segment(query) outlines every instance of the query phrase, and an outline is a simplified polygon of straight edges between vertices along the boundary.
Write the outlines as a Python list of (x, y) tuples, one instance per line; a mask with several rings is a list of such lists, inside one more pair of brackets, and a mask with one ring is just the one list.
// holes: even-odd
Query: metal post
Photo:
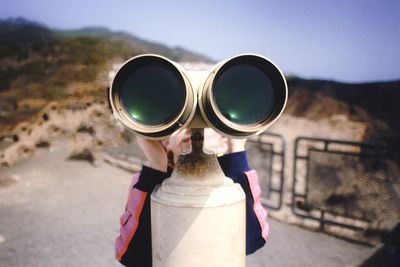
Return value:
[(180, 155), (175, 169), (170, 178), (165, 180), (162, 185), (154, 190), (151, 199), (152, 238), (153, 267), (222, 267), (245, 267), (245, 195), (241, 187), (225, 176), (214, 154), (207, 154), (203, 150), (204, 129), (192, 129), (192, 149), (190, 153)]

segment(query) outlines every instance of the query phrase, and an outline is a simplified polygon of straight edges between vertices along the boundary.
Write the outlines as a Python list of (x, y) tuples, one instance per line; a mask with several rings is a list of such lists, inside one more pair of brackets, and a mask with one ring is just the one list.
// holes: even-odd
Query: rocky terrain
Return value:
[(366, 130), (363, 140), (376, 140), (382, 138), (392, 138), (397, 139), (400, 134), (400, 127), (397, 114), (400, 112), (398, 103), (400, 103), (400, 81), (394, 81), (358, 84), (349, 84), (332, 81), (314, 80), (306, 80), (294, 77), (289, 77), (288, 82), (290, 91), (290, 95), (286, 111), (288, 113), (298, 117), (304, 117), (316, 121), (333, 118), (338, 116), (347, 117), (349, 121), (364, 123), (366, 126)]

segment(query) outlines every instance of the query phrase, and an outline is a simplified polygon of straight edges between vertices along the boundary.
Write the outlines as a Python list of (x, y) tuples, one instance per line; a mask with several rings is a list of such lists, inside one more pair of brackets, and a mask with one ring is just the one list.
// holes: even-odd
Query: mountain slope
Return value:
[(0, 20), (0, 123), (2, 130), (10, 127), (15, 123), (25, 119), (33, 114), (49, 101), (70, 98), (80, 99), (89, 96), (104, 100), (108, 81), (107, 73), (114, 62), (122, 62), (133, 56), (144, 53), (157, 53), (176, 60), (205, 61), (211, 61), (205, 57), (180, 48), (174, 48), (152, 43), (122, 32), (113, 32), (105, 28), (89, 28), (67, 31), (54, 30), (38, 23), (21, 18)]
[(61, 36), (68, 37), (93, 36), (92, 37), (104, 38), (108, 40), (117, 41), (121, 41), (131, 45), (133, 47), (140, 53), (156, 53), (164, 55), (170, 58), (175, 61), (190, 61), (213, 62), (213, 60), (208, 57), (204, 55), (187, 50), (181, 47), (177, 47), (171, 48), (161, 44), (145, 40), (136, 36), (120, 31), (115, 32), (103, 27), (87, 27), (77, 30), (72, 30), (60, 31), (58, 32)]
[(160, 44), (152, 43), (122, 32), (113, 32), (105, 28), (89, 28), (67, 31), (53, 30), (43, 25), (21, 18), (0, 20), (0, 91), (12, 92), (7, 96), (18, 95), (18, 91), (23, 92), (28, 97), (43, 97), (62, 96), (69, 93), (65, 89), (72, 83), (89, 83), (93, 86), (98, 86), (99, 75), (109, 70), (109, 64), (116, 60), (123, 61), (133, 56), (144, 53), (157, 53), (176, 60), (210, 61), (210, 59), (181, 48), (169, 48)]
[(344, 114), (353, 120), (364, 122), (368, 125), (367, 139), (383, 136), (393, 135), (400, 136), (400, 125), (398, 115), (400, 112), (400, 81), (380, 82), (356, 84), (349, 84), (332, 81), (316, 80), (307, 80), (299, 78), (290, 78), (288, 81), (290, 92), (286, 113), (287, 112), (296, 116), (305, 117), (316, 120), (339, 114)]

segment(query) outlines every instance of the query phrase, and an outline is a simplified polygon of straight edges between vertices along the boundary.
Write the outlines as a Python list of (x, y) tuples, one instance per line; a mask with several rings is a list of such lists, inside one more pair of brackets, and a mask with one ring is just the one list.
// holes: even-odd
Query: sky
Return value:
[(87, 1), (81, 0), (58, 1), (52, 0), (0, 0), (0, 18), (21, 17), (42, 23), (52, 28), (63, 29), (74, 29), (90, 26), (104, 26), (114, 30), (122, 30), (142, 38), (172, 46), (180, 46), (206, 55), (216, 60), (221, 60), (238, 54), (250, 52), (260, 54), (272, 60), (287, 74), (308, 78), (336, 80), (344, 82), (361, 82), (382, 81), (400, 79), (400, 0), (338, 0), (334, 1), (312, 0), (278, 0), (274, 1), (262, 0), (204, 0), (198, 1), (168, 0), (162, 1), (106, 0)]

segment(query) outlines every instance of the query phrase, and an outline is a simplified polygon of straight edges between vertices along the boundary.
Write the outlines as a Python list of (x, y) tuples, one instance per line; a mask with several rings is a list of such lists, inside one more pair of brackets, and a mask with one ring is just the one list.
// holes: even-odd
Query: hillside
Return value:
[(289, 99), (286, 112), (295, 116), (304, 117), (314, 120), (318, 120), (340, 114), (346, 115), (352, 120), (366, 123), (368, 127), (365, 139), (373, 139), (389, 137), (396, 137), (400, 136), (400, 125), (398, 115), (400, 112), (400, 81), (353, 84), (334, 82), (336, 81), (312, 80), (307, 80), (299, 78), (290, 78), (288, 81), (290, 92)]
[(95, 98), (104, 100), (108, 81), (107, 73), (113, 63), (122, 62), (133, 56), (144, 53), (157, 53), (178, 61), (184, 60), (210, 62), (209, 58), (181, 48), (172, 48), (159, 44), (152, 43), (122, 32), (113, 32), (105, 28), (88, 28), (77, 30), (70, 30), (66, 31), (54, 30), (36, 22), (32, 22), (22, 18), (0, 20), (0, 123), (4, 132), (17, 122), (29, 117), (45, 105), (48, 101), (71, 97), (79, 98), (91, 96)]
[(135, 51), (140, 54), (152, 52), (167, 56), (175, 61), (213, 62), (213, 60), (206, 56), (185, 49), (181, 47), (175, 47), (171, 48), (161, 44), (145, 40), (136, 36), (120, 31), (114, 32), (106, 28), (102, 27), (87, 27), (77, 30), (70, 30), (60, 31), (56, 32), (61, 36), (68, 37), (79, 37), (88, 36), (106, 39), (112, 41), (117, 41), (125, 43), (135, 48)]
[(53, 87), (63, 87), (70, 82), (89, 82), (94, 80), (99, 71), (108, 68), (103, 65), (116, 59), (123, 60), (138, 54), (147, 53), (155, 53), (163, 55), (177, 61), (211, 61), (210, 59), (178, 47), (172, 48), (140, 39), (124, 32), (113, 32), (105, 28), (89, 28), (67, 31), (53, 30), (43, 25), (20, 18), (15, 19), (0, 20), (0, 60), (1, 64), (0, 73), (0, 91), (18, 88), (27, 84), (34, 85), (40, 83), (40, 87), (52, 91), (58, 91)]
[[(115, 62), (120, 62), (141, 53), (158, 53), (177, 61), (213, 62), (208, 57), (180, 48), (170, 48), (164, 45), (151, 42), (123, 32), (115, 32), (106, 28), (92, 27), (75, 30), (54, 30), (43, 25), (20, 18), (15, 19), (0, 20), (0, 121), (1, 127), (0, 136), (4, 135), (17, 123), (29, 118), (50, 101), (62, 99), (66, 100), (77, 99), (84, 102), (87, 97), (100, 101), (105, 101), (108, 82), (107, 72)], [(397, 117), (400, 112), (400, 81), (359, 84), (350, 84), (320, 80), (308, 80), (290, 76), (288, 80), (289, 90), (289, 101), (284, 113), (317, 121), (343, 115), (352, 121), (364, 123), (368, 126), (363, 140), (373, 140), (400, 135), (400, 124)]]

